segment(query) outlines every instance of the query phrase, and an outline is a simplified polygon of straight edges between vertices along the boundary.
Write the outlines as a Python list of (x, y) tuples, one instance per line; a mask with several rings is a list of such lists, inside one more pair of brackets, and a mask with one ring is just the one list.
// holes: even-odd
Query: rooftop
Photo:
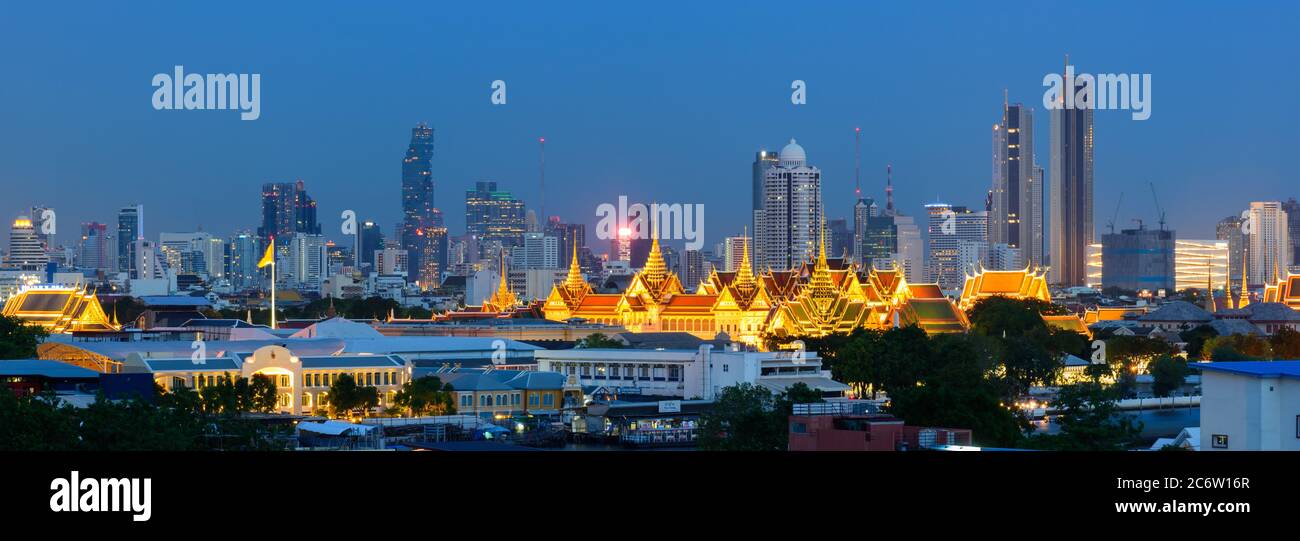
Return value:
[(1196, 363), (1189, 366), (1210, 371), (1257, 377), (1284, 377), (1300, 379), (1300, 360), (1289, 360), (1287, 361), (1253, 361), (1231, 362)]

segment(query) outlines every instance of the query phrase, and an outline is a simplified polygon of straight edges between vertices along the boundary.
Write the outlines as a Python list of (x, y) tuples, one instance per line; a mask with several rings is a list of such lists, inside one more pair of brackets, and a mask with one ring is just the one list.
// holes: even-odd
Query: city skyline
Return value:
[[(1151, 72), (1159, 82), (1159, 108), (1148, 121), (1133, 121), (1122, 111), (1097, 112), (1096, 210), (1106, 220), (1122, 192), (1129, 192), (1117, 221), (1122, 227), (1135, 217), (1154, 224), (1156, 213), (1139, 186), (1152, 181), (1160, 191), (1171, 228), (1191, 238), (1213, 237), (1215, 223), (1254, 202), (1290, 198), (1283, 131), (1298, 117), (1295, 106), (1280, 97), (1297, 75), (1264, 67), (1281, 60), (1271, 42), (1286, 39), (1281, 26), (1265, 21), (1244, 34), (1220, 16), (1231, 39), (1167, 50), (1152, 37), (1119, 46), (1079, 45), (1077, 31), (1052, 20), (1047, 9), (1030, 8), (1009, 22), (995, 21), (975, 7), (953, 6), (937, 20), (934, 33), (885, 58), (843, 53), (889, 40), (890, 30), (862, 37), (863, 43), (776, 45), (730, 25), (755, 15), (704, 8), (699, 24), (729, 29), (721, 38), (688, 32), (684, 45), (637, 49), (650, 27), (626, 37), (597, 32), (617, 53), (651, 61), (636, 72), (622, 68), (599, 74), (574, 62), (575, 48), (556, 44), (543, 71), (531, 52), (490, 67), (468, 66), (474, 47), (534, 14), (528, 6), (439, 40), (442, 49), (463, 55), (438, 76), (412, 77), (342, 55), (328, 73), (286, 64), (299, 48), (261, 35), (261, 53), (243, 45), (230, 52), (192, 44), (166, 55), (140, 54), (95, 71), (97, 94), (88, 98), (62, 86), (51, 70), (86, 71), (88, 61), (109, 59), (140, 44), (128, 42), (79, 58), (58, 47), (44, 57), (8, 59), (15, 71), (52, 75), (0, 91), (2, 102), (25, 104), (0, 140), (0, 182), (13, 197), (4, 217), (10, 221), (32, 205), (49, 205), (60, 212), (59, 242), (71, 242), (81, 222), (111, 223), (121, 206), (143, 203), (149, 216), (145, 233), (204, 230), (222, 236), (257, 227), (258, 217), (250, 201), (264, 183), (305, 180), (313, 189), (324, 234), (339, 243), (338, 215), (349, 208), (397, 238), (399, 186), (396, 162), (412, 127), (423, 120), (438, 132), (438, 149), (433, 158), (434, 197), (452, 235), (463, 231), (461, 195), (479, 181), (494, 181), (526, 202), (538, 202), (537, 137), (547, 137), (548, 213), (592, 226), (597, 205), (618, 198), (704, 203), (709, 211), (707, 245), (738, 234), (751, 219), (746, 205), (753, 153), (796, 137), (822, 169), (827, 219), (852, 217), (855, 128), (862, 127), (861, 194), (882, 201), (885, 165), (892, 164), (899, 211), (918, 217), (931, 202), (978, 208), (987, 188), (987, 127), (1000, 116), (995, 105), (1003, 93), (1035, 110), (1036, 146), (1047, 145), (1048, 114), (1039, 105), (1044, 74), (1059, 71), (1064, 53), (1083, 70)], [(149, 110), (147, 77), (179, 63), (198, 71), (252, 71), (264, 74), (262, 117), (250, 123), (216, 113)], [(969, 28), (980, 24), (1023, 24), (1044, 45), (1024, 59), (1004, 61), (978, 47), (940, 62), (933, 57), (962, 39), (992, 48), (1002, 42)], [(750, 65), (724, 66), (697, 59), (677, 56), (679, 46), (730, 46), (752, 42), (767, 58), (791, 62), (736, 78)], [(1250, 80), (1248, 91), (1226, 83), (1213, 94), (1221, 100), (1271, 105), (1266, 114), (1238, 115), (1204, 100), (1188, 73), (1221, 73)], [(1205, 30), (1208, 24), (1188, 13), (1148, 22), (1154, 35)], [(387, 103), (329, 109), (324, 103), (408, 86)], [(848, 13), (862, 20), (918, 17), (905, 8), (871, 7)], [(380, 10), (358, 15), (390, 35), (410, 24)], [(74, 16), (68, 31), (86, 31), (68, 46), (85, 46), (101, 32)], [(510, 102), (498, 107), (489, 103), (490, 81), (510, 82)], [(1225, 178), (1250, 179), (1229, 197), (1205, 197)], [(792, 79), (808, 81), (808, 105), (789, 104)], [(58, 35), (34, 36), (17, 27), (0, 39), (42, 44)], [(685, 174), (666, 177), (656, 172), (654, 148)], [(397, 50), (411, 38), (387, 35), (371, 53)], [(342, 83), (338, 72), (368, 77), (373, 90)], [(557, 31), (537, 28), (498, 46), (515, 49), (525, 39)], [(1252, 147), (1232, 146), (1230, 133), (1253, 133)], [(1137, 23), (1098, 21), (1110, 32), (1131, 31)], [(287, 35), (311, 34), (309, 27), (289, 25)], [(594, 13), (565, 24), (584, 26), (598, 17)], [(339, 128), (325, 119), (324, 110), (341, 117)], [(1233, 52), (1251, 52), (1242, 66)], [(692, 121), (709, 129), (681, 129)]]

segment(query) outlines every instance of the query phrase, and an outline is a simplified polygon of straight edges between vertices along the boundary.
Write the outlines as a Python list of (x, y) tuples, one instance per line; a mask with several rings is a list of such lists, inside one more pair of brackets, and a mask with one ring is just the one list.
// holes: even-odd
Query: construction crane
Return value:
[(1108, 223), (1111, 235), (1115, 233), (1115, 223), (1118, 217), (1119, 212), (1122, 204), (1124, 194), (1122, 191), (1118, 199), (1114, 214)]
[(1158, 213), (1158, 222), (1162, 232), (1165, 228), (1165, 213), (1161, 207), (1159, 202), (1154, 183), (1150, 182), (1149, 183), (1155, 204), (1156, 209)]

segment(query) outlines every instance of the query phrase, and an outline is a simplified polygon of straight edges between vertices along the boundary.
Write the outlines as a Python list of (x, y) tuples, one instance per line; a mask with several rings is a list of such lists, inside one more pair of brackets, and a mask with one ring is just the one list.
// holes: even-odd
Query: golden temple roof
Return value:
[(94, 292), (88, 291), (84, 286), (78, 285), (72, 287), (50, 286), (34, 286), (21, 291), (6, 302), (3, 309), (3, 315), (18, 318), (29, 324), (39, 325), (52, 334), (68, 334), (75, 331), (117, 331), (122, 327), (117, 324), (105, 313)]

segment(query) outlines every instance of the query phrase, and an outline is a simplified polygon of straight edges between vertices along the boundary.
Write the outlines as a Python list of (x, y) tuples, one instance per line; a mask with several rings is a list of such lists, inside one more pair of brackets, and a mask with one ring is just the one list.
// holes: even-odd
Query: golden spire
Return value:
[(575, 291), (580, 290), (585, 283), (582, 277), (581, 270), (578, 259), (577, 244), (576, 234), (573, 239), (572, 250), (572, 255), (568, 275), (565, 281), (565, 287), (571, 291)]
[(657, 222), (654, 215), (650, 216), (652, 230), (651, 234), (652, 240), (652, 246), (642, 273), (648, 281), (656, 285), (662, 282), (667, 276), (667, 268), (660, 249), (657, 231)]
[(1238, 309), (1246, 308), (1250, 303), (1248, 293), (1248, 277), (1247, 279), (1249, 256), (1248, 248), (1243, 240), (1242, 274), (1242, 279), (1240, 296), (1237, 305)]
[(506, 311), (515, 307), (517, 303), (517, 298), (509, 287), (507, 272), (507, 266), (503, 251), (501, 255), (500, 270), (501, 268), (501, 277), (497, 291), (483, 304), (484, 311), (496, 311), (501, 312)]
[(738, 286), (743, 285), (747, 286), (754, 283), (754, 277), (752, 272), (749, 254), (749, 246), (750, 240), (745, 226), (743, 238), (742, 255), (742, 260), (736, 276), (735, 281)]
[(1225, 270), (1225, 288), (1224, 286), (1226, 309), (1234, 309), (1233, 301), (1234, 303), (1231, 290), (1231, 270), (1229, 265)]

